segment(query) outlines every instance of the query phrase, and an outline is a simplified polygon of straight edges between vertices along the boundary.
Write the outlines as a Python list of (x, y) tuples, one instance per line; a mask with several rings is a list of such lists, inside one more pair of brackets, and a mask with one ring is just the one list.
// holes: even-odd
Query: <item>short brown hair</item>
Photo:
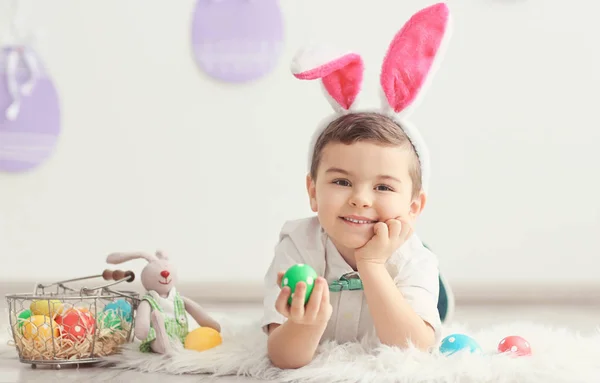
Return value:
[(375, 112), (361, 112), (359, 113), (352, 113), (343, 115), (332, 121), (318, 137), (313, 150), (310, 172), (311, 178), (316, 179), (318, 168), (322, 157), (322, 153), (327, 144), (332, 143), (337, 143), (350, 144), (362, 141), (370, 142), (382, 145), (393, 146), (398, 146), (409, 150), (413, 159), (409, 169), (409, 174), (413, 183), (412, 194), (414, 199), (421, 190), (422, 186), (420, 163), (414, 147), (406, 134), (397, 123), (388, 117)]

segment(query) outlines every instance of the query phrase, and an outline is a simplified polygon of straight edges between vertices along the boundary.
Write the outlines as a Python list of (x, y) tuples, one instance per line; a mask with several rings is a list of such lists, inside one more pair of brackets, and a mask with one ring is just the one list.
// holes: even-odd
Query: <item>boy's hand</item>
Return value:
[[(284, 316), (289, 320), (297, 324), (313, 326), (314, 325), (326, 325), (332, 314), (332, 307), (330, 303), (329, 288), (326, 280), (322, 277), (318, 277), (308, 302), (305, 307), (304, 300), (306, 290), (306, 286), (304, 282), (299, 282), (296, 286), (291, 306), (288, 303), (288, 299), (291, 293), (291, 289), (287, 286), (282, 289), (276, 301), (275, 306), (278, 312)], [(277, 284), (280, 286), (284, 272), (278, 272)]]
[(413, 233), (413, 229), (409, 222), (403, 221), (399, 219), (391, 219), (385, 222), (378, 222), (374, 227), (374, 236), (362, 247), (355, 251), (355, 260), (357, 264), (364, 263), (384, 264), (389, 258)]

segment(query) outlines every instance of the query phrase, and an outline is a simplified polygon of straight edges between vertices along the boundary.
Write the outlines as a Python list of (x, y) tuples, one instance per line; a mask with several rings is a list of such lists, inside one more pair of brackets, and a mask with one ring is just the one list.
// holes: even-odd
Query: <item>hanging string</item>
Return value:
[(2, 42), (5, 45), (16, 45), (20, 44), (24, 42), (24, 36), (20, 33), (21, 28), (20, 27), (22, 14), (19, 2), (18, 0), (6, 0), (6, 14), (8, 18), (7, 27), (4, 38), (7, 40)]
[[(40, 69), (36, 59), (31, 50), (27, 45), (25, 35), (21, 33), (19, 14), (19, 0), (9, 0), (9, 18), (8, 43), (5, 47), (6, 53), (6, 78), (8, 91), (12, 101), (5, 111), (5, 116), (8, 120), (13, 121), (17, 118), (20, 112), (22, 96), (26, 96), (30, 95), (40, 74)], [(25, 64), (25, 69), (29, 72), (29, 76), (23, 84), (19, 84), (21, 69), (20, 63)]]

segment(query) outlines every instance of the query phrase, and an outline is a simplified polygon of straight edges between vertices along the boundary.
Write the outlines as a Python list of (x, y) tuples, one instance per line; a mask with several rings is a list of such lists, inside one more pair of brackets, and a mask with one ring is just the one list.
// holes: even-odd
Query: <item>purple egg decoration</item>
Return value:
[(283, 35), (283, 18), (277, 0), (198, 0), (193, 14), (192, 31), (192, 40), (194, 56), (199, 67), (211, 77), (228, 82), (245, 82), (263, 77), (275, 68), (282, 49)]
[(0, 171), (13, 173), (28, 171), (38, 166), (50, 157), (56, 146), (60, 131), (60, 109), (57, 92), (51, 80), (46, 73), (38, 56), (28, 47), (7, 46), (0, 48)]

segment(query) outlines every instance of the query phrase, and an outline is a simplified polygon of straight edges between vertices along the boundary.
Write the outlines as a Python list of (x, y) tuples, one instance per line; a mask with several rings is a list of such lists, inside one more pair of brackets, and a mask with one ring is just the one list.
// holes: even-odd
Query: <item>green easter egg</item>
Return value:
[(104, 328), (115, 330), (119, 330), (122, 329), (120, 315), (119, 317), (118, 313), (113, 310), (107, 310), (100, 314), (100, 315), (102, 322)]
[(19, 330), (20, 329), (26, 321), (32, 316), (32, 314), (31, 310), (27, 309), (20, 313), (17, 320)]
[(289, 286), (292, 293), (288, 300), (288, 304), (292, 304), (292, 298), (295, 291), (296, 285), (299, 282), (304, 282), (306, 285), (306, 291), (304, 299), (304, 303), (307, 303), (313, 290), (316, 280), (318, 276), (315, 270), (311, 266), (304, 264), (296, 264), (287, 270), (282, 279), (281, 287)]

